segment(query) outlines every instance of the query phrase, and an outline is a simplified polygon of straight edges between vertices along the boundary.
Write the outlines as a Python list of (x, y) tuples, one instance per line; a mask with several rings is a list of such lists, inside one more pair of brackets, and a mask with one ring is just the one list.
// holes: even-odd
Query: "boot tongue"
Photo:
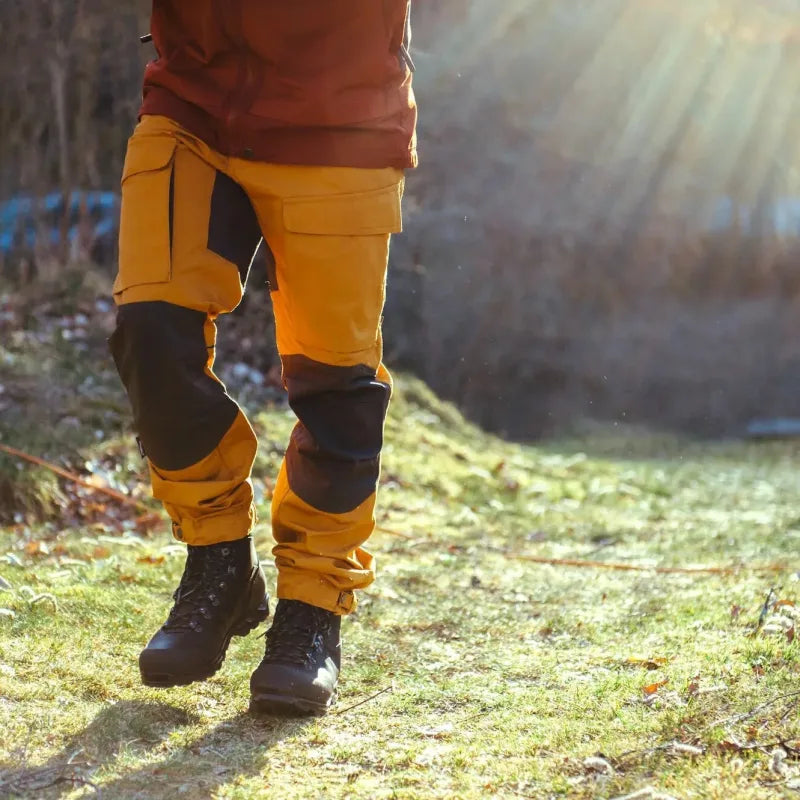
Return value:
[(305, 665), (311, 657), (313, 646), (318, 636), (324, 637), (327, 625), (327, 613), (323, 610), (299, 601), (280, 600), (272, 626), (265, 635), (267, 640), (265, 656), (273, 661), (290, 664)]

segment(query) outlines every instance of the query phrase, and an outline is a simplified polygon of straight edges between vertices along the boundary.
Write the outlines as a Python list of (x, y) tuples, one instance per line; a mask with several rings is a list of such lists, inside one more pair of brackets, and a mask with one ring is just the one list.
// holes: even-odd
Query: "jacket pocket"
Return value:
[(134, 286), (164, 283), (170, 281), (171, 267), (173, 164), (177, 143), (172, 136), (134, 135), (129, 141), (123, 171), (121, 189), (121, 210), (119, 240), (119, 269), (113, 288), (115, 296)]

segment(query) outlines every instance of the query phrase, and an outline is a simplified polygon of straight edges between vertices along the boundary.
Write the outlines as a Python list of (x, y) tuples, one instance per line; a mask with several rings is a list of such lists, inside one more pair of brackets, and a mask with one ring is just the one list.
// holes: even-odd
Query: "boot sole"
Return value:
[(307, 699), (274, 693), (258, 693), (251, 696), (249, 707), (250, 713), (260, 715), (285, 716), (292, 717), (321, 716), (325, 715), (334, 703), (336, 698), (335, 694), (327, 704), (315, 702)]
[(171, 688), (177, 686), (183, 686), (206, 680), (218, 672), (224, 662), (228, 647), (233, 636), (245, 637), (269, 617), (268, 601), (266, 601), (257, 608), (255, 612), (245, 617), (233, 627), (224, 641), (221, 651), (216, 661), (206, 671), (180, 674), (164, 673), (152, 673), (146, 674), (140, 669), (141, 680), (143, 685), (155, 688)]

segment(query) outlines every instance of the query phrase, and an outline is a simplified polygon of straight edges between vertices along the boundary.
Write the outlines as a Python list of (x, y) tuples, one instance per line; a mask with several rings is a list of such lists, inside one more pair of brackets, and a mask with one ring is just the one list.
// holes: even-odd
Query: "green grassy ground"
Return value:
[[(144, 689), (138, 682), (136, 654), (164, 617), (182, 567), (182, 550), (161, 529), (143, 536), (101, 507), (96, 518), (77, 516), (76, 503), (105, 504), (88, 492), (72, 497), (66, 483), (46, 483), (72, 511), (70, 523), (37, 523), (22, 515), (0, 532), (0, 796), (139, 798), (396, 798), (575, 797), (774, 798), (800, 791), (798, 651), (794, 627), (800, 533), (798, 454), (794, 445), (699, 444), (628, 429), (586, 427), (579, 437), (532, 447), (504, 443), (474, 429), (415, 380), (401, 379), (391, 412), (382, 482), (380, 528), (371, 543), (378, 559), (378, 579), (344, 627), (345, 653), (339, 703), (328, 717), (310, 720), (253, 719), (246, 713), (249, 675), (259, 660), (263, 639), (235, 639), (223, 670), (207, 683), (171, 690)], [(58, 438), (59, 446), (102, 470), (117, 486), (141, 483), (141, 469), (122, 433), (108, 364), (86, 366), (78, 359), (68, 370), (83, 381), (85, 368), (95, 377), (100, 407), (75, 403), (70, 415), (104, 433)], [(256, 483), (266, 521), (270, 484), (292, 421), (284, 406), (273, 406), (255, 416), (262, 441)], [(720, 565), (740, 568), (733, 574), (661, 574), (533, 564), (519, 554), (656, 566)], [(0, 421), (0, 441), (37, 445), (55, 460), (52, 443)], [(49, 347), (45, 335), (0, 350), (17, 356), (15, 378), (23, 375), (19, 354)], [(268, 525), (262, 521), (255, 534), (270, 576)], [(3, 456), (7, 494), (24, 476)], [(787, 567), (776, 574), (756, 567), (777, 562)]]

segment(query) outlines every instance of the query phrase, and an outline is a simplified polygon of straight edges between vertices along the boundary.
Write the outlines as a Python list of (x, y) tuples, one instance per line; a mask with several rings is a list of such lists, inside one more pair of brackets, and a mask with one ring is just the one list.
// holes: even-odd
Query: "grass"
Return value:
[[(142, 536), (123, 520), (115, 529), (106, 518), (37, 521), (33, 505), (0, 531), (0, 739), (0, 796), (139, 798), (613, 798), (643, 790), (679, 798), (770, 798), (795, 794), (800, 660), (791, 602), (799, 601), (795, 555), (800, 537), (798, 453), (792, 444), (700, 443), (628, 428), (585, 426), (571, 438), (530, 446), (506, 443), (475, 429), (414, 379), (400, 377), (388, 424), (379, 521), (371, 546), (378, 558), (378, 578), (344, 626), (345, 654), (339, 703), (327, 718), (308, 720), (253, 719), (247, 714), (248, 680), (264, 645), (255, 635), (234, 641), (222, 672), (206, 683), (166, 691), (141, 687), (136, 665), (138, 651), (162, 621), (182, 568), (182, 549), (161, 531)], [(117, 407), (122, 402), (107, 360), (72, 359), (67, 348), (51, 373), (81, 383), (91, 371), (105, 406), (69, 407), (80, 423), (60, 446), (103, 468), (120, 485), (140, 484), (144, 477)], [(267, 518), (271, 481), (293, 420), (283, 405), (272, 403), (254, 417), (263, 443), (255, 471), (262, 520)], [(733, 574), (701, 575), (630, 572), (532, 564), (512, 555), (520, 552), (541, 557), (576, 558), (646, 565), (720, 565), (741, 567)], [(46, 335), (14, 344), (18, 376), (47, 349)], [(3, 418), (0, 440), (57, 451), (30, 419), (38, 438), (11, 432)], [(255, 535), (268, 571), (270, 535), (262, 521)], [(51, 481), (49, 490), (69, 498), (69, 486)], [(787, 566), (778, 574), (754, 568), (778, 562)], [(771, 587), (776, 588), (759, 628), (759, 618)], [(70, 499), (89, 503), (90, 492)]]

